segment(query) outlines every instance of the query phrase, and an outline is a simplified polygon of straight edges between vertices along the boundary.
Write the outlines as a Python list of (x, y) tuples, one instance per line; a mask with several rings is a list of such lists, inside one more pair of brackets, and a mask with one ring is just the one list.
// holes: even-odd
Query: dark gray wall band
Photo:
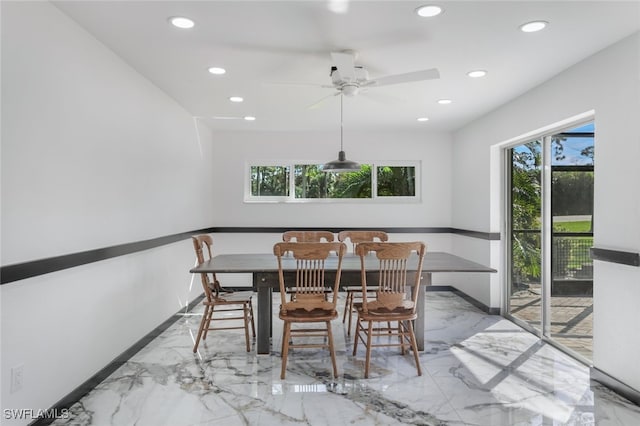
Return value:
[(615, 263), (633, 266), (640, 266), (640, 253), (612, 250), (594, 247), (590, 248), (591, 257), (592, 259), (602, 261)]
[[(5, 284), (98, 261), (129, 254), (169, 244), (186, 239), (195, 234), (204, 233), (281, 233), (288, 230), (327, 230), (336, 233), (347, 228), (324, 228), (302, 227), (289, 228), (281, 227), (211, 227), (147, 240), (69, 254), (4, 266), (0, 267), (0, 284)], [(383, 230), (389, 233), (447, 233), (488, 240), (500, 240), (500, 234), (464, 230), (446, 227), (419, 227), (359, 228), (347, 227), (356, 230)]]

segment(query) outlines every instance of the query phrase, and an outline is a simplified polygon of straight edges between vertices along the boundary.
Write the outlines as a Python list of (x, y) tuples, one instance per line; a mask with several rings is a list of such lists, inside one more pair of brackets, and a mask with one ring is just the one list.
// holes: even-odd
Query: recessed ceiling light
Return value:
[(330, 11), (337, 14), (345, 14), (348, 12), (349, 4), (349, 0), (329, 0), (327, 6)]
[(221, 75), (226, 73), (226, 71), (224, 68), (218, 67), (211, 67), (208, 69), (209, 73), (216, 75)]
[(421, 117), (417, 118), (417, 121), (421, 122), (425, 122), (429, 120), (429, 118), (427, 117)]
[(486, 76), (487, 72), (488, 71), (482, 70), (474, 70), (469, 72), (468, 71), (467, 75), (472, 78), (477, 78)]
[(435, 5), (425, 5), (420, 7), (415, 10), (415, 11), (419, 16), (424, 17), (433, 17), (438, 15), (442, 13), (443, 9), (439, 6)]
[(531, 32), (535, 32), (539, 31), (543, 29), (547, 26), (548, 22), (539, 20), (541, 21), (534, 21), (526, 23), (520, 26), (520, 30), (527, 33)]
[(183, 29), (186, 29), (193, 28), (195, 24), (194, 21), (188, 18), (184, 17), (172, 17), (170, 18), (169, 19), (170, 23), (176, 27)]
[(237, 102), (235, 103), (243, 102), (244, 99), (242, 97), (236, 96), (232, 96), (228, 99), (232, 102)]
[(452, 102), (452, 100), (448, 99), (441, 99), (437, 101), (439, 104), (444, 105), (451, 104)]
[(249, 121), (255, 121), (256, 119), (256, 117), (252, 116), (246, 116), (245, 115), (244, 120)]

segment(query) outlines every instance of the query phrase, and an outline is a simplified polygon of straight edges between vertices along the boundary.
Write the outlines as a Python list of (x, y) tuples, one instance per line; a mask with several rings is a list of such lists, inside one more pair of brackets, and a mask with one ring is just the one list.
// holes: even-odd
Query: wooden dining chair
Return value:
[[(334, 378), (338, 375), (331, 323), (338, 315), (336, 307), (342, 266), (342, 260), (347, 247), (344, 243), (332, 242), (293, 243), (281, 242), (274, 245), (273, 251), (277, 259), (279, 271), (279, 284), (281, 299), (279, 317), (284, 323), (281, 352), (282, 356), (281, 379), (285, 378), (286, 368), (289, 350), (293, 348), (328, 348), (332, 360)], [(335, 278), (328, 278), (325, 273), (325, 262), (330, 256), (335, 259), (337, 253), (337, 267), (335, 271)], [(288, 274), (284, 272), (284, 262), (295, 262), (295, 274)], [(295, 288), (295, 296), (287, 302), (285, 294), (287, 286)], [(307, 325), (314, 323), (324, 323), (326, 328), (311, 328)], [(325, 292), (325, 286), (332, 280), (332, 291), (328, 296)], [(323, 338), (322, 342), (315, 343), (317, 337)]]
[[(363, 295), (368, 292), (367, 272), (376, 272), (377, 284), (376, 299), (371, 301), (365, 296), (360, 303), (356, 303), (357, 316), (353, 355), (356, 356), (359, 340), (365, 345), (366, 353), (364, 377), (368, 379), (372, 347), (381, 347), (400, 346), (403, 356), (408, 346), (413, 352), (418, 376), (422, 375), (412, 320), (416, 319), (416, 308), (421, 278), (421, 272), (426, 246), (423, 242), (364, 242), (357, 245), (356, 252), (361, 261), (361, 282)], [(416, 256), (417, 266), (414, 273), (407, 273), (407, 264), (411, 256)], [(368, 267), (367, 257), (370, 253), (375, 254), (377, 267)], [(397, 322), (398, 327), (393, 329), (379, 326), (382, 323)], [(390, 338), (397, 335), (398, 341)], [(373, 327), (377, 323), (379, 327)]]
[[(205, 309), (199, 328), (193, 351), (197, 352), (200, 341), (206, 339), (209, 330), (219, 330), (244, 329), (247, 353), (250, 349), (249, 327), (250, 325), (254, 340), (256, 336), (252, 302), (253, 291), (247, 291), (235, 292), (222, 288), (215, 274), (201, 273), (200, 275), (205, 297), (203, 302)], [(208, 235), (199, 235), (191, 237), (196, 254), (198, 265), (212, 258), (212, 237)], [(220, 323), (224, 321), (238, 321), (243, 320), (243, 326), (212, 327), (211, 323)], [(229, 312), (239, 312), (243, 315), (230, 315)], [(219, 314), (214, 318), (214, 312)]]
[[(333, 242), (335, 238), (334, 234), (330, 231), (316, 231), (303, 230), (299, 231), (285, 231), (282, 235), (283, 242)], [(296, 290), (294, 287), (287, 288), (287, 292), (294, 300)], [(330, 289), (324, 289), (327, 293), (331, 291)]]
[(330, 242), (334, 241), (335, 237), (333, 233), (329, 231), (311, 231), (304, 230), (300, 231), (285, 231), (282, 236), (284, 242)]
[[(355, 253), (355, 249), (358, 243), (365, 242), (373, 242), (375, 241), (384, 242), (388, 241), (388, 234), (383, 231), (371, 231), (345, 230), (338, 233), (338, 241), (343, 242), (350, 241), (352, 248), (352, 252)], [(361, 283), (351, 284), (341, 286), (346, 293), (342, 322), (345, 323), (347, 316), (348, 320), (347, 336), (351, 336), (353, 307), (355, 301), (360, 301), (363, 297)], [(378, 289), (377, 286), (369, 286), (367, 297), (375, 297), (375, 293)]]

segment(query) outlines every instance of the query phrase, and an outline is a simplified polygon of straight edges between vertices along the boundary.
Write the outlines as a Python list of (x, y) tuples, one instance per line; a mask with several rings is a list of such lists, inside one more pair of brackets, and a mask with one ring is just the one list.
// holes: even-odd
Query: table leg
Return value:
[(415, 322), (415, 331), (417, 347), (419, 351), (424, 351), (425, 341), (425, 325), (426, 317), (425, 313), (426, 305), (425, 297), (426, 291), (426, 286), (431, 285), (431, 273), (423, 273), (421, 284), (419, 288), (416, 308), (417, 314), (417, 318)]
[(272, 315), (271, 309), (272, 307), (272, 291), (271, 287), (265, 286), (258, 286), (257, 296), (258, 302), (257, 334), (257, 354), (270, 354), (271, 321)]

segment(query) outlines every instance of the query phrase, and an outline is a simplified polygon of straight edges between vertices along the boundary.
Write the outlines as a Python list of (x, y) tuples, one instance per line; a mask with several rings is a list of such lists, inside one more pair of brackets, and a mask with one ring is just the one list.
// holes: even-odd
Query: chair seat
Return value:
[[(298, 288), (294, 286), (295, 287), (288, 287), (287, 289), (287, 293), (292, 294), (290, 293), (295, 293), (300, 290)], [(323, 289), (324, 293), (330, 293), (334, 290), (328, 287), (326, 287)]]
[(333, 320), (338, 317), (338, 312), (334, 310), (316, 309), (309, 311), (302, 309), (294, 309), (296, 310), (280, 311), (279, 316), (280, 319), (296, 322), (312, 322)]
[(221, 294), (216, 297), (214, 295), (213, 300), (217, 303), (247, 303), (251, 301), (253, 296), (252, 292), (239, 292), (237, 293), (229, 293)]
[[(356, 285), (352, 286), (344, 286), (343, 289), (348, 292), (362, 292), (362, 286), (360, 285), (354, 286)], [(367, 292), (371, 292), (379, 290), (379, 286), (368, 286), (367, 288)]]
[(362, 309), (362, 305), (361, 307), (356, 308), (360, 318), (366, 321), (372, 320), (375, 321), (395, 321), (414, 320), (417, 318), (417, 314), (414, 313), (409, 310), (402, 308), (398, 308), (391, 310), (386, 309), (374, 310), (369, 310), (366, 314)]

